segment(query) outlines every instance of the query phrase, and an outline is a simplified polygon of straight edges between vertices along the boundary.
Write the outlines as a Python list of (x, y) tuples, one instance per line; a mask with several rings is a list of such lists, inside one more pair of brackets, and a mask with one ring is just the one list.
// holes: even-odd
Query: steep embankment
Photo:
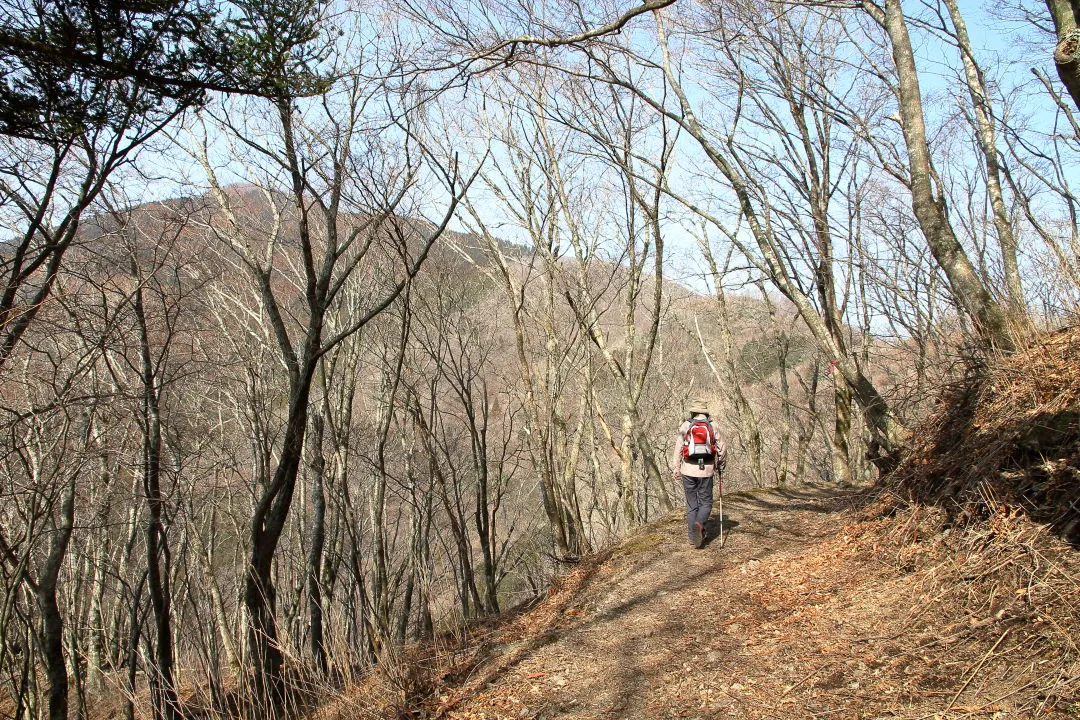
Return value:
[(937, 409), (916, 435), (914, 447), (892, 478), (890, 483), (912, 501), (944, 507), (952, 519), (963, 522), (987, 519), (997, 513), (1018, 510), (1037, 521), (1048, 524), (1055, 533), (1080, 547), (1080, 327), (1070, 327), (1045, 335), (1017, 353), (990, 363), (971, 361), (964, 376), (945, 388)]
[(1075, 717), (1080, 711), (1080, 563), (1075, 552), (1029, 521), (1004, 515), (978, 528), (943, 530), (944, 513), (850, 490), (804, 488), (743, 494), (725, 499), (724, 512), (730, 535), (722, 548), (715, 539), (700, 551), (686, 545), (681, 517), (673, 515), (574, 569), (535, 607), (490, 628), (477, 629), (462, 645), (429, 647), (406, 658), (392, 678), (376, 679), (322, 712), (323, 717), (564, 718), (854, 718)]

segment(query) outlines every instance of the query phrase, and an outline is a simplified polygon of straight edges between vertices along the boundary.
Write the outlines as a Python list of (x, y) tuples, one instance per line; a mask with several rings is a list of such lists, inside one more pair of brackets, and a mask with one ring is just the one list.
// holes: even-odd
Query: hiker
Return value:
[(706, 537), (706, 523), (712, 510), (714, 477), (722, 473), (726, 459), (726, 446), (717, 434), (710, 417), (707, 403), (699, 400), (692, 403), (688, 411), (688, 418), (680, 425), (678, 438), (673, 456), (674, 478), (682, 480), (687, 506), (687, 520), (689, 541), (696, 548), (703, 547)]

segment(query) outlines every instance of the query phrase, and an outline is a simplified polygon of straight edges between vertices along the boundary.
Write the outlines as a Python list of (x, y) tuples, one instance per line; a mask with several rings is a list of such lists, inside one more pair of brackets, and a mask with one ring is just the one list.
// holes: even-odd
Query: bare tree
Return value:
[[(553, 209), (547, 206), (553, 199), (550, 187), (544, 188), (544, 177), (526, 154), (519, 156), (510, 136), (513, 132), (504, 127), (494, 132), (503, 132), (511, 155), (503, 162), (493, 162), (480, 175), (485, 186), (495, 192), (518, 228), (540, 246), (524, 253), (505, 245), (488, 226), (485, 218), (470, 200), (464, 203), (471, 225), (491, 263), (487, 271), (501, 289), (509, 307), (517, 364), (521, 379), (525, 423), (522, 429), (534, 465), (537, 469), (544, 508), (560, 560), (575, 558), (585, 549), (587, 541), (576, 496), (569, 443), (562, 388), (582, 358), (581, 337), (560, 335), (560, 318), (556, 315), (558, 286), (542, 256), (545, 247), (550, 255), (558, 241), (552, 227), (542, 219)], [(507, 187), (517, 190), (534, 180), (538, 181), (545, 194), (535, 197), (502, 194)]]
[[(148, 5), (78, 0), (55, 5), (7, 5), (0, 28), (0, 62), (5, 80), (0, 89), (0, 143), (4, 159), (0, 166), (0, 214), (12, 240), (0, 259), (0, 365), (7, 361), (18, 341), (50, 295), (66, 253), (79, 236), (79, 224), (112, 177), (135, 162), (138, 151), (182, 113), (205, 102), (210, 92), (264, 94), (285, 83), (301, 94), (311, 86), (302, 75), (272, 77), (252, 60), (243, 26), (215, 8), (188, 0), (176, 0)], [(260, 0), (241, 0), (236, 7), (258, 13)]]
[[(78, 488), (97, 467), (82, 450), (95, 441), (104, 423), (97, 394), (89, 393), (78, 399), (65, 392), (66, 402), (56, 402), (55, 390), (84, 383), (92, 386), (91, 370), (100, 354), (96, 348), (87, 353), (71, 342), (72, 336), (53, 331), (52, 337), (39, 339), (35, 356), (7, 366), (7, 383), (21, 392), (5, 401), (6, 440), (3, 455), (6, 477), (3, 531), (0, 535), (0, 555), (5, 583), (0, 628), (12, 633), (13, 623), (22, 624), (31, 643), (20, 647), (28, 664), (32, 655), (39, 658), (43, 667), (45, 714), (52, 720), (67, 720), (72, 687), (68, 653), (65, 646), (70, 618), (66, 606), (61, 604), (61, 590), (80, 508)], [(35, 689), (28, 679), (17, 683), (15, 697), (22, 708), (34, 701)], [(6, 659), (11, 649), (6, 646), (3, 652)]]
[[(357, 75), (347, 78), (306, 109), (285, 93), (269, 103), (266, 127), (239, 127), (226, 107), (217, 116), (217, 125), (228, 131), (265, 173), (257, 193), (234, 193), (220, 183), (205, 147), (197, 153), (210, 180), (217, 207), (204, 226), (246, 269), (260, 299), (261, 312), (287, 374), (287, 414), (273, 469), (260, 479), (251, 525), (249, 562), (245, 580), (244, 600), (250, 620), (249, 645), (256, 674), (257, 696), (278, 712), (284, 703), (283, 657), (278, 638), (275, 589), (272, 574), (275, 551), (289, 516), (303, 452), (313, 380), (323, 354), (362, 328), (400, 296), (449, 220), (461, 190), (453, 168), (442, 177), (450, 194), (449, 211), (435, 224), (398, 216), (415, 186), (425, 158), (407, 118), (384, 117), (382, 124), (366, 128), (365, 108), (379, 90)], [(348, 280), (364, 263), (381, 265), (382, 281), (373, 273), (368, 275), (375, 288), (351, 324), (326, 336), (326, 318)], [(388, 155), (374, 138), (396, 131), (402, 144)], [(243, 199), (262, 196), (258, 209), (244, 203)], [(245, 216), (253, 210), (271, 217), (268, 225), (258, 216)], [(263, 32), (273, 33), (275, 17), (269, 18)], [(321, 18), (310, 18), (313, 33)]]
[[(491, 287), (485, 276), (479, 274), (471, 281), (450, 283), (454, 267), (437, 270), (429, 266), (429, 277), (425, 277), (416, 297), (418, 358), (410, 363), (410, 411), (430, 460), (431, 478), (448, 520), (459, 562), (461, 607), (464, 617), (499, 612), (498, 588), (513, 527), (500, 529), (501, 511), (513, 465), (510, 455), (517, 430), (507, 391), (500, 392), (496, 353), (499, 324), (473, 313), (475, 299)], [(504, 410), (501, 418), (492, 411), (496, 405)], [(475, 547), (479, 545), (479, 561), (472, 559)]]
[(724, 285), (724, 280), (730, 269), (733, 246), (729, 246), (729, 251), (722, 266), (718, 265), (706, 232), (698, 237), (699, 248), (707, 264), (717, 306), (716, 314), (723, 355), (722, 365), (718, 367), (712, 357), (706, 340), (696, 319), (694, 328), (704, 356), (719, 383), (731, 398), (736, 428), (741, 448), (745, 454), (752, 482), (760, 487), (765, 485), (763, 462), (765, 440), (758, 419), (758, 412), (745, 393), (739, 367), (739, 357), (732, 330), (732, 318)]
[[(552, 182), (558, 194), (566, 235), (574, 253), (576, 272), (568, 276), (566, 298), (577, 322), (595, 345), (606, 369), (620, 383), (623, 418), (622, 476), (628, 481), (633, 472), (631, 442), (643, 461), (647, 496), (650, 488), (664, 510), (673, 508), (664, 479), (668, 476), (667, 467), (662, 469), (646, 432), (642, 398), (653, 371), (661, 324), (667, 309), (664, 294), (665, 265), (664, 184), (671, 167), (678, 130), (663, 119), (651, 124), (645, 117), (647, 111), (635, 97), (607, 86), (605, 95), (594, 95), (590, 86), (568, 84), (561, 90), (574, 101), (575, 113), (562, 112), (557, 103), (540, 102), (534, 107), (547, 166), (553, 169)], [(624, 197), (622, 213), (611, 212), (592, 227), (587, 226), (579, 208), (589, 204), (573, 197), (566, 178), (561, 173), (549, 127), (557, 123), (588, 141), (577, 153), (599, 161), (596, 183), (611, 169)], [(608, 286), (622, 303), (622, 323), (616, 343), (624, 348), (620, 358), (613, 350), (601, 318)], [(595, 261), (605, 249), (611, 259), (607, 279), (597, 281), (603, 274), (602, 266)], [(556, 270), (555, 258), (545, 254), (545, 260)], [(648, 503), (643, 504), (643, 517), (649, 518)], [(606, 238), (611, 229), (617, 229), (618, 236)], [(606, 242), (607, 248), (593, 247)]]
[(970, 98), (976, 139), (983, 158), (987, 194), (989, 198), (1004, 270), (1004, 287), (1012, 318), (1017, 322), (1023, 322), (1027, 314), (1017, 255), (1017, 243), (1003, 187), (1001, 162), (998, 146), (995, 112), (983, 70), (976, 58), (968, 33), (966, 23), (955, 0), (943, 0), (952, 24), (951, 35), (958, 48), (964, 70), (965, 85)]
[(100, 89), (105, 101), (127, 109), (107, 124), (86, 126), (80, 133), (39, 142), (0, 135), (0, 150), (6, 159), (0, 168), (0, 191), (4, 196), (0, 211), (4, 228), (12, 237), (0, 259), (0, 365), (10, 358), (16, 345), (51, 294), (65, 254), (80, 236), (80, 223), (84, 214), (100, 196), (110, 177), (132, 162), (138, 149), (174, 119), (177, 110), (160, 115), (148, 114), (140, 109), (146, 100), (144, 89), (135, 86)]
[(1009, 351), (1015, 346), (1013, 321), (1006, 309), (1002, 308), (980, 277), (954, 232), (941, 189), (935, 186), (938, 175), (929, 147), (918, 72), (907, 23), (900, 0), (887, 0), (882, 4), (863, 0), (862, 7), (885, 32), (889, 40), (896, 76), (895, 89), (907, 153), (908, 174), (904, 181), (910, 189), (912, 206), (931, 251), (948, 279), (952, 292), (958, 303), (973, 320), (978, 334), (988, 345)]

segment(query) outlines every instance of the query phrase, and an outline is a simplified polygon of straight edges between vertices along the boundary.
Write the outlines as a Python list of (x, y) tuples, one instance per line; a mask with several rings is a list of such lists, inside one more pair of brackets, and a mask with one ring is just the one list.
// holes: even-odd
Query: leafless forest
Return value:
[[(377, 665), (393, 669), (404, 646), (534, 598), (564, 566), (683, 502), (670, 468), (674, 428), (692, 398), (710, 402), (732, 448), (724, 486), (737, 489), (815, 482), (864, 483), (893, 467), (944, 382), (985, 353), (1011, 353), (1033, 334), (1074, 322), (1079, 289), (1080, 1), (987, 3), (932, 0), (549, 2), (405, 0), (357, 6), (312, 0), (249, 0), (209, 11), (193, 2), (32, 4), (2, 0), (0, 142), (0, 718), (282, 716)], [(133, 48), (122, 62), (57, 41), (47, 18), (64, 15)], [(201, 46), (171, 24), (190, 17), (233, 35), (232, 55), (168, 55)], [(165, 49), (152, 68), (132, 37)]]

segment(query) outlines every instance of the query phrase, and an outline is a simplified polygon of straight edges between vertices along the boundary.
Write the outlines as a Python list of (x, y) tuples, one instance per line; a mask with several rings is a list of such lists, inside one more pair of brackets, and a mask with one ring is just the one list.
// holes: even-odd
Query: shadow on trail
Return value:
[[(646, 633), (624, 632), (617, 653), (621, 660), (610, 665), (607, 677), (597, 676), (598, 687), (605, 686), (604, 680), (610, 680), (613, 689), (610, 712), (625, 713), (623, 717), (637, 716), (658, 677), (670, 668), (663, 657), (642, 651), (642, 642), (648, 637), (680, 637), (693, 630), (678, 613), (666, 612), (658, 616), (658, 624), (650, 627)], [(588, 650), (588, 643), (576, 641), (591, 630), (604, 631), (605, 627), (626, 615), (637, 613), (643, 608), (662, 601), (665, 595), (675, 595), (697, 588), (708, 587), (711, 583), (710, 578), (731, 565), (718, 562), (686, 574), (676, 574), (666, 582), (643, 589), (628, 598), (576, 623), (560, 628), (558, 632), (547, 638), (545, 643), (567, 638), (568, 649), (574, 654), (580, 654)], [(672, 554), (666, 552), (639, 567), (643, 572), (656, 565), (670, 566), (673, 560)], [(694, 648), (688, 644), (685, 652), (675, 651), (675, 660), (680, 662), (688, 659)]]
[[(712, 586), (717, 575), (731, 570), (744, 562), (764, 558), (781, 546), (819, 538), (816, 534), (803, 532), (799, 522), (791, 522), (792, 514), (800, 512), (831, 513), (854, 507), (863, 494), (851, 488), (776, 489), (765, 496), (755, 493), (738, 493), (724, 498), (724, 517), (712, 516), (707, 523), (707, 537), (704, 550), (697, 550), (685, 545), (685, 520), (667, 519), (658, 528), (666, 537), (653, 556), (633, 564), (633, 574), (670, 576), (658, 585), (621, 585), (630, 595), (607, 607), (607, 597), (599, 597), (605, 586), (598, 582), (599, 570), (621, 550), (613, 547), (588, 560), (584, 577), (577, 579), (577, 587), (543, 613), (546, 620), (531, 626), (529, 638), (507, 645), (493, 638), (479, 653), (463, 677), (470, 677), (469, 685), (478, 689), (497, 682), (541, 649), (565, 639), (570, 654), (587, 655), (592, 648), (587, 632), (622, 632), (617, 644), (622, 661), (611, 665), (607, 677), (613, 684), (612, 706), (608, 713), (641, 708), (657, 675), (667, 670), (656, 657), (642, 651), (642, 644), (648, 637), (681, 637), (692, 630), (677, 613), (656, 613), (647, 618), (659, 624), (644, 623), (649, 629), (604, 628), (618, 619), (663, 600), (664, 596)], [(690, 563), (684, 561), (713, 546), (712, 561)], [(582, 605), (600, 605), (596, 611), (583, 617), (571, 617), (568, 610), (579, 610)], [(694, 648), (688, 644), (684, 652), (676, 648), (675, 660), (691, 655)], [(718, 542), (721, 526), (726, 540), (721, 550)], [(570, 708), (545, 707), (559, 712)]]
[(722, 536), (726, 544), (728, 537), (734, 530), (742, 525), (739, 521), (725, 514), (722, 518), (714, 515), (709, 518), (705, 523), (706, 535), (704, 547), (708, 547), (714, 544), (719, 545)]
[[(673, 594), (699, 585), (704, 577), (718, 572), (719, 564), (709, 566), (687, 575), (679, 575), (662, 584), (636, 594), (622, 602), (581, 620), (567, 622), (566, 611), (595, 593), (597, 571), (615, 554), (613, 549), (601, 553), (590, 561), (586, 576), (575, 591), (557, 603), (550, 614), (551, 620), (532, 630), (532, 637), (511, 645), (509, 652), (499, 653), (502, 643), (495, 641), (485, 644), (472, 666), (458, 676), (471, 678), (469, 684), (476, 688), (482, 688), (499, 680), (541, 649), (570, 635), (577, 635), (599, 627), (652, 602), (665, 593)], [(618, 706), (631, 707), (626, 703), (639, 701), (647, 694), (646, 669), (628, 661), (637, 654), (628, 648), (624, 657), (627, 661), (618, 666), (620, 670), (614, 680), (627, 689), (620, 692)], [(646, 562), (637, 565), (638, 572), (646, 572), (654, 566), (668, 567), (672, 561), (672, 553), (665, 551)], [(672, 616), (655, 632), (683, 631), (683, 623), (678, 617)], [(639, 638), (629, 637), (627, 642), (634, 642)]]
[(757, 491), (742, 491), (725, 497), (725, 502), (730, 503), (732, 507), (789, 512), (812, 512), (826, 514), (833, 513), (846, 509), (855, 509), (876, 495), (874, 489), (847, 487), (810, 486), (801, 488), (783, 488), (771, 489), (765, 494), (761, 494)]

